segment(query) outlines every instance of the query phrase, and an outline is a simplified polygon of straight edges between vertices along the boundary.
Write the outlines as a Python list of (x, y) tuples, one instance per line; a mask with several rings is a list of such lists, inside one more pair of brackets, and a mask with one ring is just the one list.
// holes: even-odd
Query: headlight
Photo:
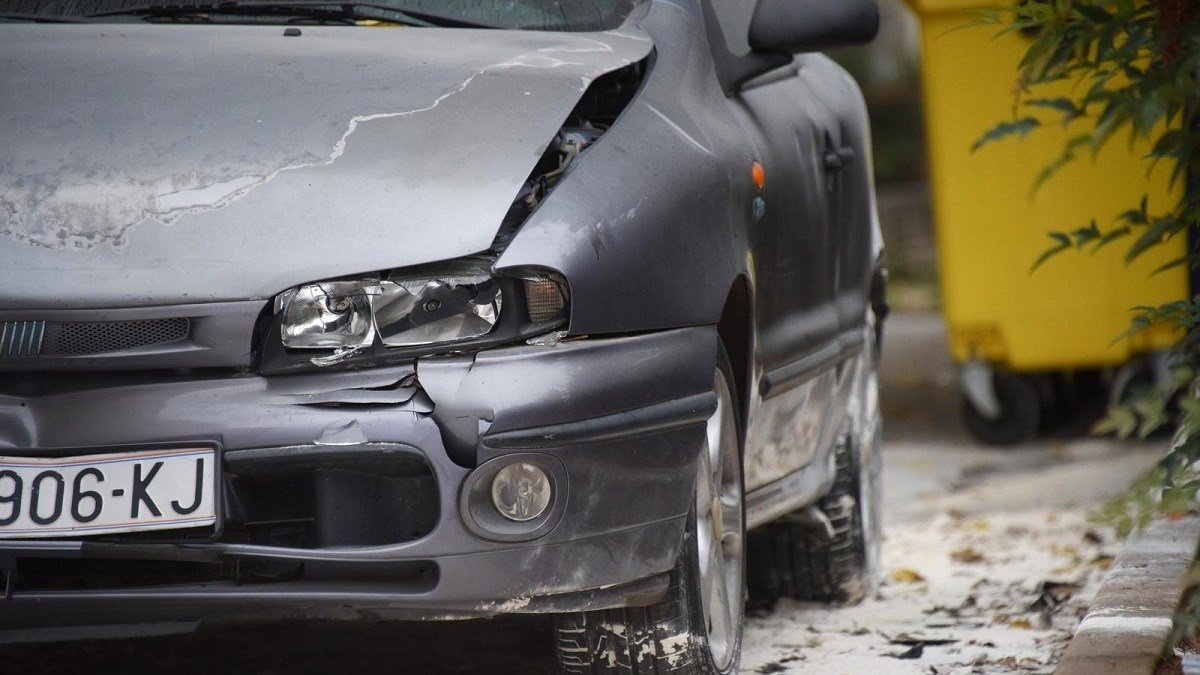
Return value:
[(476, 338), (489, 334), (497, 324), (504, 295), (495, 280), (488, 277), (464, 277), (446, 276), (395, 282), (387, 281), (380, 283), (380, 293), (373, 297), (373, 309), (378, 332), (385, 346), (416, 346)]
[[(265, 345), (263, 372), (280, 372), (301, 368), (301, 361), (324, 367), (354, 358), (356, 363), (378, 363), (460, 345), (478, 347), (509, 342), (547, 333), (565, 325), (568, 307), (566, 285), (554, 275), (533, 272), (512, 277), (495, 277), (490, 272), (490, 260), (468, 259), (418, 273), (395, 273), (356, 279), (311, 283), (284, 292), (275, 299), (273, 323), (277, 323), (280, 349)], [(301, 349), (306, 356), (288, 356)]]
[(360, 282), (339, 281), (305, 285), (281, 296), (279, 302), (283, 307), (282, 340), (285, 347), (301, 349), (333, 349), (342, 350), (362, 348), (372, 343), (375, 332), (369, 295), (375, 289)]

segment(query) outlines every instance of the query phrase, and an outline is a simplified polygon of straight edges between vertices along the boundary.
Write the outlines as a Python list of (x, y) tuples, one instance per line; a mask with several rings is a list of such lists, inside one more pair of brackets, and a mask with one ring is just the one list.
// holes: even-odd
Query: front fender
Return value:
[(497, 268), (533, 266), (557, 270), (569, 281), (572, 297), (571, 334), (631, 332), (716, 323), (734, 278), (749, 271), (746, 229), (754, 193), (749, 170), (755, 158), (752, 146), (726, 109), (726, 101), (715, 76), (698, 6), (685, 8), (672, 3), (656, 2), (640, 26), (653, 37), (658, 52), (640, 92), (616, 123), (587, 153), (517, 234), (497, 263)]

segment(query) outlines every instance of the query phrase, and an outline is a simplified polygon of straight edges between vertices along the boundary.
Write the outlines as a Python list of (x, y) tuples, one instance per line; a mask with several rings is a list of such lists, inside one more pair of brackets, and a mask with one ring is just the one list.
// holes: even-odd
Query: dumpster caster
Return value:
[(981, 361), (970, 361), (964, 364), (962, 371), (963, 409), (965, 424), (971, 435), (986, 445), (1015, 445), (1032, 439), (1038, 430), (1042, 409), (1042, 398), (1037, 381), (1033, 377), (1006, 372)]

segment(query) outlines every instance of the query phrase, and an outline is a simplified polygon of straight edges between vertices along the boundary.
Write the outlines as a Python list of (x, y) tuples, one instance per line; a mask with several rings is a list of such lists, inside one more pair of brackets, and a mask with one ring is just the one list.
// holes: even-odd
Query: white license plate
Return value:
[(0, 538), (62, 537), (207, 526), (215, 523), (215, 450), (211, 448), (140, 451), (58, 458), (0, 457)]

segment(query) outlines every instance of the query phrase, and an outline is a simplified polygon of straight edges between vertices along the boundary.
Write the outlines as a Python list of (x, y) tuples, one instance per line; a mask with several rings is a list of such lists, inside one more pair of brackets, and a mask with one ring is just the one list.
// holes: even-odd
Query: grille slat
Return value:
[(8, 322), (1, 324), (0, 337), (0, 357), (20, 357), (37, 355), (42, 347), (45, 325), (44, 321), (24, 321), (20, 322)]
[(83, 322), (12, 321), (0, 323), (0, 358), (37, 357), (62, 357), (100, 354), (185, 341), (190, 335), (190, 320), (185, 318), (127, 321)]

